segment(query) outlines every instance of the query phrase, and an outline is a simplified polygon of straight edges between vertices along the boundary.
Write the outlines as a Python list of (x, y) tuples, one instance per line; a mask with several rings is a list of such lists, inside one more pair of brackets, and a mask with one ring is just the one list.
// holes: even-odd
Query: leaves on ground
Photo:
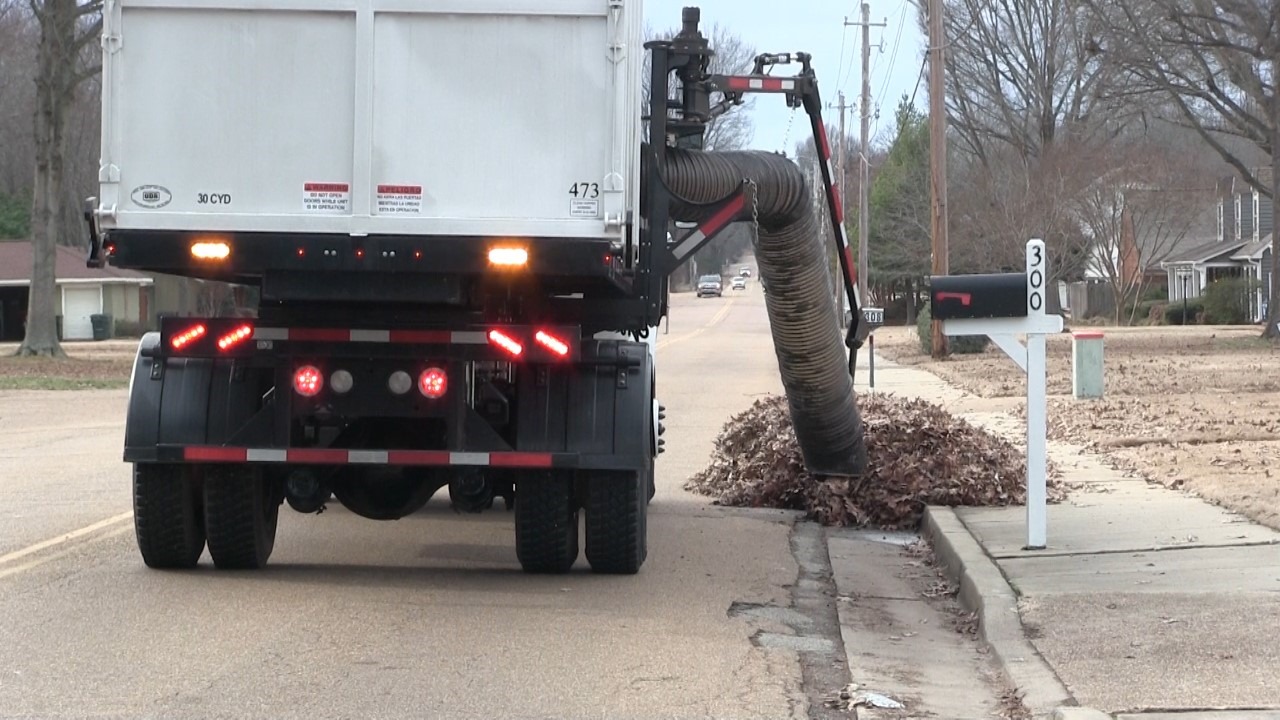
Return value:
[[(818, 478), (806, 472), (783, 395), (757, 401), (750, 409), (731, 419), (721, 432), (709, 466), (687, 482), (686, 489), (714, 497), (722, 505), (803, 510), (822, 524), (907, 529), (918, 527), (925, 505), (968, 506), (1004, 506), (1025, 503), (1025, 455), (1009, 442), (952, 415), (933, 403), (878, 394), (860, 397), (859, 403), (867, 434), (870, 470), (863, 478)], [(1050, 474), (1050, 500), (1060, 500), (1065, 493)]]

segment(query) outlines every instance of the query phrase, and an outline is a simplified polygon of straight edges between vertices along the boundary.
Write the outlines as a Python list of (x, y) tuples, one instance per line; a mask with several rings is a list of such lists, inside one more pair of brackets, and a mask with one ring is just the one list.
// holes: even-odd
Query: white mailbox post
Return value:
[[(937, 276), (932, 280), (931, 298), (934, 317), (941, 320), (944, 334), (948, 336), (986, 335), (1022, 369), (1027, 377), (1026, 439), (1027, 443), (1027, 549), (1043, 549), (1047, 546), (1046, 335), (1062, 333), (1063, 323), (1061, 316), (1046, 314), (1048, 265), (1044, 242), (1038, 238), (1027, 242), (1025, 274)], [(1027, 337), (1025, 347), (1019, 339), (1020, 335)]]

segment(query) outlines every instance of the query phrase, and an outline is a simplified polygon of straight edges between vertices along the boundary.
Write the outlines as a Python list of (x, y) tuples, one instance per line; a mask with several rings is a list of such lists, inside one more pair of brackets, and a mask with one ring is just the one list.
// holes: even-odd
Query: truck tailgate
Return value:
[(620, 237), (626, 213), (638, 205), (639, 122), (640, 2), (629, 0), (108, 0), (104, 36), (103, 143), (100, 208), (104, 229), (495, 236)]

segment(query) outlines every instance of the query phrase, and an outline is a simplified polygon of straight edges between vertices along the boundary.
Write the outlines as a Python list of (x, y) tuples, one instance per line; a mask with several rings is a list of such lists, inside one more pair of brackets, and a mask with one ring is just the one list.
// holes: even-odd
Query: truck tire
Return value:
[(200, 485), (192, 467), (179, 465), (135, 464), (133, 490), (134, 521), (137, 544), (145, 564), (149, 567), (159, 569), (183, 569), (195, 567), (205, 547), (205, 532)]
[(647, 539), (648, 473), (631, 471), (621, 472), (601, 472), (591, 477), (587, 488), (586, 527), (586, 557), (594, 572), (605, 574), (636, 574), (647, 557)]
[(579, 555), (578, 532), (578, 514), (573, 489), (572, 476), (566, 473), (529, 474), (517, 481), (515, 491), (515, 532), (517, 557), (524, 571), (529, 573), (556, 574), (568, 572)]
[(271, 482), (258, 470), (243, 466), (209, 466), (206, 471), (203, 490), (205, 522), (208, 548), (215, 565), (220, 569), (255, 569), (263, 567), (273, 551), (282, 493), (278, 482)]

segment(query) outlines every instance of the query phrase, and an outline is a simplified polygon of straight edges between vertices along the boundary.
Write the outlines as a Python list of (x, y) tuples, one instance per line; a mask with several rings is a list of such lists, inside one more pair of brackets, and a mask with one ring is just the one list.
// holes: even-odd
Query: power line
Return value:
[(891, 79), (902, 36), (907, 10), (909, 6), (904, 0), (899, 21), (899, 26), (892, 50), (890, 54), (890, 65), (877, 96), (883, 98)]

